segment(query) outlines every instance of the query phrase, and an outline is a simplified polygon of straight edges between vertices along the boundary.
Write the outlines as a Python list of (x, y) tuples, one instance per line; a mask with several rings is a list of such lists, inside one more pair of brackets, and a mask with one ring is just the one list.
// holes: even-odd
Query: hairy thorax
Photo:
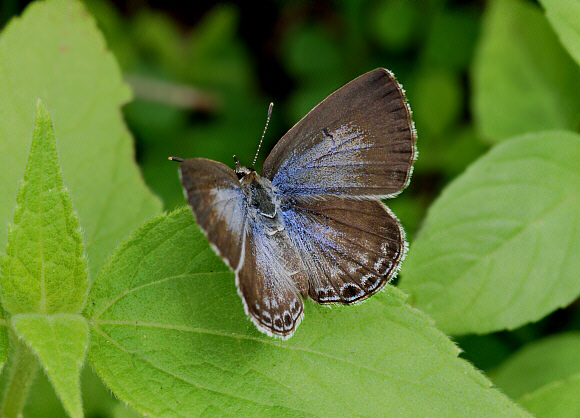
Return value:
[(259, 176), (254, 170), (248, 170), (240, 180), (241, 187), (246, 197), (250, 215), (263, 229), (266, 234), (272, 235), (279, 231), (284, 230), (284, 223), (280, 211), (280, 202), (278, 197), (274, 191), (271, 181), (264, 177)]

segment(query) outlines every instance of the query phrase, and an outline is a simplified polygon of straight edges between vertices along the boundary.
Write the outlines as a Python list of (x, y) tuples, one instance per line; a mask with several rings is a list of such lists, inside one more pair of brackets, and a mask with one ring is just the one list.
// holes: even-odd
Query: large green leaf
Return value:
[(483, 22), (483, 31), (473, 67), (472, 78), (474, 86), (473, 103), (475, 121), (481, 135), (487, 139), (496, 142), (522, 133), (553, 129), (577, 129), (580, 123), (580, 69), (563, 48), (539, 8), (531, 3), (520, 0), (494, 0), (489, 3)]
[(12, 317), (11, 322), (18, 336), (23, 339), (38, 357), (66, 410), (71, 417), (83, 417), (79, 377), (89, 340), (89, 331), (85, 318), (77, 314), (59, 314), (51, 315), (29, 314), (20, 314)]
[(561, 42), (578, 64), (580, 64), (580, 2), (577, 0), (539, 0), (546, 11), (546, 15), (559, 37)]
[(25, 173), (18, 192), (17, 205), (14, 214), (14, 224), (10, 228), (6, 250), (6, 255), (1, 257), (1, 269), (0, 280), (2, 291), (2, 305), (10, 314), (23, 313), (51, 314), (58, 312), (79, 313), (84, 306), (89, 285), (87, 266), (81, 231), (76, 214), (73, 210), (70, 194), (63, 184), (61, 170), (59, 164), (55, 137), (49, 113), (40, 101), (37, 108), (33, 138)]
[(93, 283), (85, 311), (92, 333), (88, 356), (96, 371), (117, 396), (139, 411), (154, 416), (235, 415), (239, 416), (274, 415), (303, 416), (363, 415), (370, 416), (521, 416), (526, 414), (497, 390), (477, 371), (465, 361), (457, 357), (459, 350), (425, 315), (404, 303), (405, 296), (393, 286), (359, 307), (328, 309), (308, 302), (304, 321), (293, 338), (285, 342), (261, 335), (246, 317), (234, 284), (234, 276), (213, 252), (194, 221), (189, 207), (153, 219), (137, 231), (116, 250)]
[(123, 82), (117, 65), (108, 51), (94, 21), (77, 0), (48, 0), (32, 3), (20, 18), (14, 19), (3, 29), (0, 39), (0, 155), (0, 251), (4, 251), (7, 234), (7, 222), (12, 216), (19, 182), (22, 177), (29, 149), (36, 101), (40, 97), (51, 112), (59, 145), (59, 155), (65, 183), (69, 189), (83, 229), (86, 248), (90, 261), (90, 273), (93, 278), (112, 249), (139, 224), (160, 211), (160, 203), (145, 187), (133, 158), (134, 153), (130, 136), (123, 122), (120, 108), (130, 97), (130, 92)]
[(443, 192), (430, 209), (421, 233), (413, 243), (403, 269), (401, 287), (412, 295), (413, 304), (433, 317), (440, 328), (452, 334), (483, 333), (504, 329), (512, 329), (532, 321), (536, 321), (558, 308), (568, 305), (580, 295), (580, 257), (580, 180), (580, 135), (568, 132), (548, 132), (524, 136), (499, 144), (475, 163)]
[(527, 393), (532, 392), (554, 381), (564, 380), (575, 374), (580, 374), (580, 332), (573, 332), (565, 334), (558, 334), (533, 343), (523, 348), (494, 371), (491, 376), (494, 384), (510, 397), (516, 399)]

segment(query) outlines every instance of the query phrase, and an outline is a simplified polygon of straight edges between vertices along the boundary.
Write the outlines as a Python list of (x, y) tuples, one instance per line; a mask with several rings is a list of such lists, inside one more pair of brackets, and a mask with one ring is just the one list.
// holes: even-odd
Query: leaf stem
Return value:
[(12, 360), (9, 372), (9, 378), (5, 389), (0, 412), (0, 416), (9, 418), (22, 416), (22, 412), (27, 400), (29, 390), (36, 376), (39, 367), (39, 363), (36, 357), (23, 341), (18, 338), (12, 331), (11, 338), (14, 343), (14, 347), (12, 355)]

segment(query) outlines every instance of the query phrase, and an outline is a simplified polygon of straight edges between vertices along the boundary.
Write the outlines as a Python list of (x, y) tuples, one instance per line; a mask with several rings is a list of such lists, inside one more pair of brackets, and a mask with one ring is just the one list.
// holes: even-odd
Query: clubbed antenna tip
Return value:
[(267, 119), (263, 133), (255, 156), (252, 165), (252, 167), (254, 167), (261, 147), (264, 138), (266, 133), (271, 116), (274, 104), (272, 101), (269, 106), (267, 117)]

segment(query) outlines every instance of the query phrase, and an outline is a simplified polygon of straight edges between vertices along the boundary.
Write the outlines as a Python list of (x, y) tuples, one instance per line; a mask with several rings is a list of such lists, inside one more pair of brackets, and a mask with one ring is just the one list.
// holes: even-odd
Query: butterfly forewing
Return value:
[(288, 234), (291, 238), (304, 264), (309, 283), (309, 296), (318, 303), (325, 304), (334, 303), (347, 305), (359, 302), (369, 297), (378, 291), (396, 274), (405, 255), (406, 247), (404, 232), (395, 216), (379, 201), (362, 200), (354, 202), (339, 198), (331, 197), (323, 200), (311, 200), (301, 203), (296, 201), (284, 208), (283, 214)]
[(329, 96), (302, 119), (279, 141), (265, 161), (262, 175), (269, 178), (283, 196), (312, 196), (333, 195), (345, 198), (370, 198), (391, 197), (405, 188), (410, 178), (413, 163), (416, 156), (416, 136), (409, 108), (403, 90), (391, 73), (383, 69), (376, 69), (355, 79)]
[(208, 159), (197, 158), (184, 161), (181, 165), (181, 175), (188, 202), (192, 208), (198, 223), (207, 235), (209, 240), (218, 250), (221, 256), (227, 260), (231, 268), (236, 270), (239, 266), (244, 245), (244, 232), (248, 217), (248, 209), (245, 196), (242, 190), (238, 179), (234, 171), (225, 165)]

